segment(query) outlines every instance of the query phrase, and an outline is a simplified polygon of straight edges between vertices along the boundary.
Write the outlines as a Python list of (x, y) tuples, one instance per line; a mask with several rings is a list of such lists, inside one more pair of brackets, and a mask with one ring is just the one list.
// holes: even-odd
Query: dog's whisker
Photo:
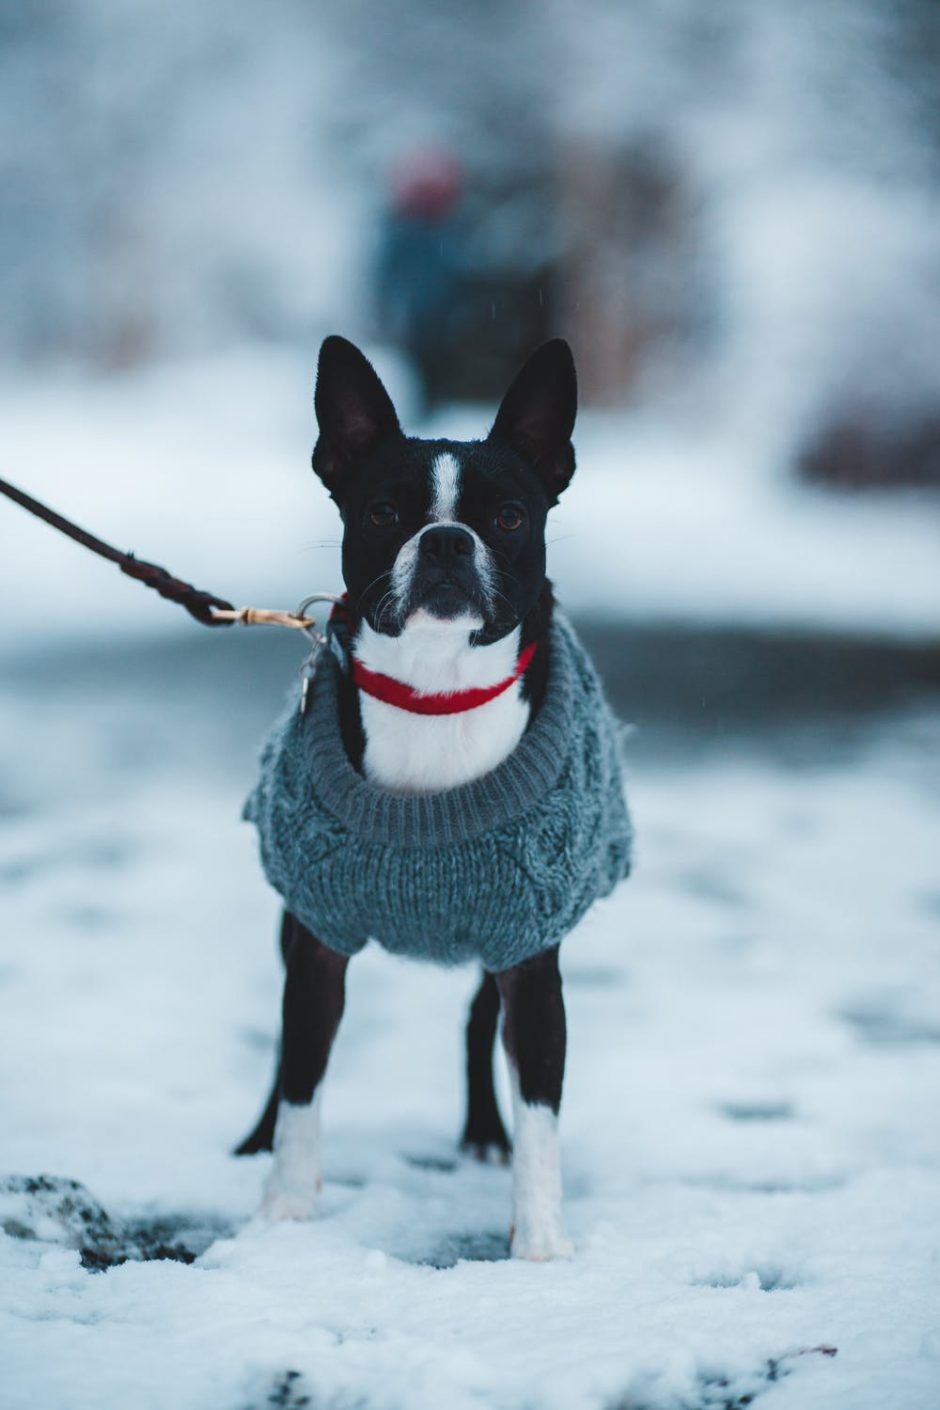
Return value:
[(380, 600), (376, 609), (376, 624), (379, 629), (384, 620), (386, 611), (393, 606), (395, 598), (393, 590), (389, 588)]
[(356, 610), (361, 613), (363, 603), (368, 593), (385, 578), (391, 578), (391, 569), (380, 572), (374, 577), (358, 595), (356, 601)]

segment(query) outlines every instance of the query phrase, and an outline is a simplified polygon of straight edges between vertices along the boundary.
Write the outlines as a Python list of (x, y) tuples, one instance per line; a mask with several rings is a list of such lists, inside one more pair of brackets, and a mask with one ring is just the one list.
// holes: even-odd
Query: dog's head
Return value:
[(537, 602), (545, 580), (545, 519), (575, 470), (571, 438), (576, 412), (576, 377), (570, 349), (562, 339), (548, 342), (532, 355), (507, 391), (488, 437), (481, 441), (426, 440), (404, 436), (389, 395), (369, 362), (354, 344), (336, 336), (325, 339), (319, 357), (315, 404), (320, 434), (313, 453), (313, 467), (338, 505), (344, 522), (343, 573), (354, 611), (379, 632), (395, 635), (422, 614), (459, 625), (488, 641), (502, 636), (520, 622)]

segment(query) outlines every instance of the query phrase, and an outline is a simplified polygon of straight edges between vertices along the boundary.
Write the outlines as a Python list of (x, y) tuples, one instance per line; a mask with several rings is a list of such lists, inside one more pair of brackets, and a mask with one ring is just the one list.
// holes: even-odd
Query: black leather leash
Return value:
[[(163, 567), (137, 558), (132, 552), (121, 552), (0, 477), (0, 492), (35, 516), (99, 556), (117, 565), (124, 574), (141, 582), (164, 598), (180, 605), (197, 621), (206, 626), (227, 626), (239, 618), (232, 604), (173, 576)], [(232, 617), (216, 613), (235, 613)]]

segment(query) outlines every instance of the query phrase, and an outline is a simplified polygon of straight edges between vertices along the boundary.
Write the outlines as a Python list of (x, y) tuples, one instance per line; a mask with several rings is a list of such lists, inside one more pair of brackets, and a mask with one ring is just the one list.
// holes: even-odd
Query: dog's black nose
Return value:
[(470, 533), (461, 527), (453, 525), (425, 529), (420, 540), (420, 552), (441, 564), (458, 557), (472, 555), (474, 548), (474, 541)]

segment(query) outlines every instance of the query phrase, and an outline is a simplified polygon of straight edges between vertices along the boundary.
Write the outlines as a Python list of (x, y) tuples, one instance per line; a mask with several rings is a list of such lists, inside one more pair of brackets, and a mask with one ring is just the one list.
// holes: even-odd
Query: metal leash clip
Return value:
[[(301, 716), (305, 715), (307, 707), (310, 687), (315, 676), (319, 657), (329, 639), (327, 634), (317, 629), (315, 619), (311, 618), (310, 625), (302, 628), (310, 643), (311, 648), (300, 670), (301, 688), (300, 711)], [(341, 604), (342, 599), (336, 595), (322, 592), (310, 595), (303, 600), (296, 610), (295, 617), (305, 618), (309, 607), (314, 603), (327, 602), (335, 606)]]

